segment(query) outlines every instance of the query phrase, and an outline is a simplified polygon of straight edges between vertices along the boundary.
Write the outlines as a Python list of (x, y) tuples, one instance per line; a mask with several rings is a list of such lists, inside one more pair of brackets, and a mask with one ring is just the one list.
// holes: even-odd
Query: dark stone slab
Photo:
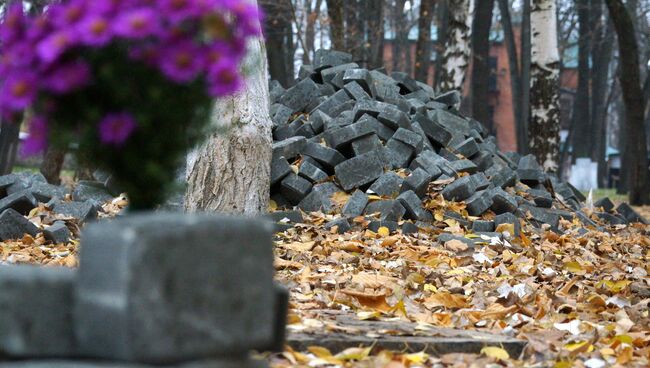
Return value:
[(280, 141), (272, 143), (273, 155), (275, 157), (283, 156), (287, 159), (292, 159), (298, 156), (301, 151), (307, 142), (306, 137), (299, 136), (296, 136)]
[(330, 147), (334, 148), (340, 151), (350, 145), (352, 141), (375, 133), (371, 120), (365, 119), (346, 126), (328, 130), (326, 133), (326, 139)]
[(467, 158), (471, 158), (479, 152), (479, 148), (475, 139), (473, 138), (469, 138), (459, 143), (453, 147), (456, 152), (461, 154)]
[(461, 159), (463, 160), (450, 161), (449, 166), (457, 173), (466, 173), (473, 174), (477, 172), (478, 170), (477, 166), (471, 161), (466, 159)]
[(379, 213), (379, 220), (384, 221), (393, 221), (397, 222), (401, 220), (404, 215), (406, 210), (401, 204), (398, 200), (382, 200), (371, 202), (367, 205), (364, 211), (365, 215), (369, 215)]
[(342, 215), (353, 217), (360, 216), (363, 212), (368, 202), (368, 196), (364, 193), (358, 190), (355, 190), (346, 203), (342, 210)]
[(284, 105), (292, 110), (292, 113), (304, 110), (313, 98), (320, 96), (320, 90), (315, 82), (311, 79), (307, 78), (302, 80), (292, 87), (288, 89), (278, 101), (280, 104)]
[(392, 138), (410, 146), (415, 152), (419, 152), (422, 150), (423, 142), (423, 138), (417, 133), (413, 131), (403, 128), (398, 128)]
[(401, 189), (403, 192), (410, 190), (414, 192), (418, 197), (422, 198), (426, 196), (427, 191), (429, 183), (432, 181), (432, 176), (426, 171), (420, 168), (417, 168), (405, 179)]
[(34, 197), (31, 192), (27, 190), (22, 191), (11, 194), (0, 200), (0, 212), (3, 212), (8, 209), (12, 209), (18, 212), (23, 215), (27, 215), (31, 210), (37, 206), (37, 201)]
[(295, 174), (291, 173), (284, 178), (281, 183), (281, 194), (290, 201), (294, 205), (298, 204), (312, 189), (312, 184), (307, 180)]
[(415, 192), (411, 190), (409, 190), (400, 194), (397, 199), (402, 205), (406, 210), (405, 214), (405, 218), (417, 221), (432, 221), (433, 217), (430, 212), (423, 208), (421, 200)]
[(410, 129), (411, 127), (410, 120), (407, 114), (400, 110), (392, 106), (388, 105), (382, 109), (377, 117), (378, 120), (390, 128), (394, 130), (401, 128)]
[(392, 167), (397, 168), (405, 168), (409, 166), (413, 157), (414, 157), (415, 151), (412, 147), (404, 143), (393, 138), (390, 138), (387, 143), (386, 146), (388, 158), (390, 161)]
[[(357, 101), (365, 100), (369, 100), (371, 97), (358, 82), (354, 81), (350, 83), (345, 84), (344, 89), (347, 94), (352, 98)], [(344, 79), (345, 82), (345, 76)]]
[(597, 208), (601, 208), (606, 212), (610, 212), (614, 209), (615, 205), (608, 197), (606, 197), (598, 200), (594, 202), (594, 207)]
[(0, 215), (0, 240), (2, 241), (20, 239), (26, 234), (28, 234), (34, 237), (39, 233), (39, 229), (22, 215), (13, 209), (10, 208), (3, 211)]
[[(350, 69), (355, 69), (360, 68), (358, 64), (352, 62), (323, 69), (320, 73), (322, 77), (323, 83), (331, 83), (337, 88), (341, 88), (345, 85), (343, 79), (346, 71)], [(333, 82), (336, 77), (339, 80), (333, 83)]]
[(415, 224), (407, 221), (402, 224), (401, 228), (402, 234), (407, 235), (413, 234), (417, 234), (419, 231), (419, 227)]
[(355, 155), (359, 155), (383, 148), (383, 146), (377, 135), (373, 132), (372, 134), (356, 139), (351, 143), (352, 150)]
[(376, 154), (369, 152), (355, 157), (338, 164), (335, 169), (335, 173), (338, 180), (344, 190), (348, 191), (352, 189), (362, 187), (372, 183), (380, 176), (382, 175), (384, 168), (383, 164)]
[(373, 220), (375, 221), (371, 221), (368, 225), (368, 229), (376, 233), (378, 232), (381, 227), (385, 227), (390, 231), (388, 232), (393, 233), (398, 230), (399, 226), (398, 222), (385, 220), (384, 221), (380, 220)]
[(273, 139), (276, 141), (282, 141), (291, 138), (295, 136), (298, 130), (303, 124), (302, 118), (298, 118), (287, 124), (280, 125), (273, 130)]
[(490, 171), (486, 171), (486, 175), (490, 176), (490, 180), (495, 187), (504, 188), (514, 186), (517, 180), (517, 173), (508, 167), (503, 166), (498, 168), (495, 164)]
[(611, 225), (623, 225), (628, 223), (628, 221), (621, 215), (616, 215), (605, 212), (594, 212), (595, 216), (602, 221), (603, 221)]
[(302, 136), (300, 137), (310, 138), (314, 136), (315, 136), (315, 132), (312, 127), (310, 123), (308, 123), (304, 122), (296, 131), (296, 136)]
[(520, 181), (528, 185), (535, 185), (541, 183), (545, 181), (545, 174), (543, 169), (538, 163), (533, 155), (529, 154), (521, 158), (518, 164), (517, 173)]
[[(38, 181), (34, 182), (28, 190), (34, 197), (38, 202), (46, 203), (53, 198), (58, 198), (63, 199), (68, 192), (64, 187)], [(110, 181), (110, 178), (106, 179)]]
[(553, 199), (550, 193), (545, 190), (539, 189), (529, 189), (527, 192), (529, 193), (537, 207), (551, 208), (553, 203)]
[(392, 72), (391, 75), (392, 79), (397, 82), (400, 87), (400, 91), (402, 94), (406, 94), (415, 92), (422, 89), (418, 86), (417, 82), (406, 73), (402, 72)]
[(270, 176), (271, 182), (271, 186), (273, 186), (281, 181), (285, 177), (292, 172), (292, 170), (288, 162), (285, 157), (273, 156), (271, 163), (271, 172)]
[(73, 217), (79, 221), (79, 223), (84, 223), (92, 220), (97, 217), (97, 208), (92, 201), (78, 202), (79, 201), (67, 202), (56, 201), (51, 204), (52, 211), (56, 214)]
[(455, 180), (455, 181), (445, 187), (442, 192), (443, 197), (447, 200), (460, 201), (464, 200), (470, 197), (476, 190), (474, 182), (470, 176), (465, 176)]
[(350, 224), (348, 220), (349, 219), (342, 217), (344, 218), (340, 218), (330, 221), (324, 225), (325, 229), (330, 230), (336, 227), (336, 232), (340, 234), (342, 234), (350, 230), (351, 228)]
[(490, 191), (492, 198), (493, 203), (491, 209), (497, 214), (509, 213), (513, 213), (518, 209), (518, 204), (515, 198), (510, 194), (499, 187), (498, 187), (491, 190)]
[(314, 185), (312, 190), (298, 205), (299, 208), (306, 212), (314, 212), (321, 211), (328, 214), (333, 208), (334, 203), (332, 202), (331, 198), (334, 193), (341, 191), (341, 189), (333, 183), (329, 182)]
[(489, 167), (493, 165), (494, 161), (493, 160), (493, 154), (490, 152), (481, 150), (471, 159), (477, 167), (479, 171), (486, 171)]
[(301, 164), (299, 170), (298, 174), (313, 183), (320, 182), (326, 180), (328, 176), (325, 172), (315, 165), (309, 161), (304, 160)]
[(638, 222), (644, 224), (648, 224), (648, 221), (644, 217), (639, 214), (628, 204), (624, 202), (619, 205), (616, 209), (616, 212), (623, 216), (627, 221), (633, 223)]
[(65, 223), (66, 222), (58, 221), (53, 224), (44, 230), (43, 233), (46, 239), (56, 244), (64, 243), (68, 243), (72, 237), (72, 235)]
[(478, 216), (482, 214), (486, 211), (492, 206), (493, 202), (491, 192), (484, 190), (482, 191), (477, 191), (465, 201), (466, 203), (468, 214), (472, 216)]
[(350, 63), (353, 59), (351, 54), (344, 52), (333, 50), (320, 49), (315, 52), (313, 66), (315, 70), (319, 70), (324, 68), (329, 67)]
[(99, 207), (105, 203), (112, 200), (114, 197), (108, 192), (103, 183), (83, 181), (80, 181), (73, 190), (72, 195), (72, 199), (76, 201), (82, 202), (87, 201), (91, 201), (94, 205)]
[(459, 91), (453, 90), (441, 94), (432, 99), (436, 102), (438, 102), (447, 106), (450, 108), (457, 108), (460, 104), (462, 98)]
[(494, 221), (486, 220), (474, 220), (472, 223), (472, 228), (471, 226), (472, 231), (477, 232), (493, 232), (495, 229), (495, 223)]
[(3, 265), (0, 269), (0, 322), (0, 349), (5, 357), (16, 358), (30, 358), (34, 359), (73, 356), (75, 352), (74, 345), (72, 312), (75, 271), (71, 269), (60, 267), (40, 267), (28, 265)]
[(440, 147), (446, 147), (452, 139), (452, 135), (446, 128), (430, 119), (426, 114), (419, 113), (414, 116), (413, 120), (418, 122), (418, 123), (427, 136), (432, 142)]
[(389, 171), (380, 176), (374, 183), (370, 186), (369, 191), (381, 196), (385, 196), (392, 197), (396, 196), (400, 193), (403, 182), (404, 184), (404, 179), (400, 176), (395, 173), (396, 172)]
[(502, 224), (512, 224), (514, 228), (515, 234), (510, 234), (517, 237), (521, 234), (521, 224), (519, 219), (514, 214), (510, 213), (504, 213), (496, 216), (494, 222), (496, 228)]
[(394, 135), (394, 131), (386, 126), (380, 122), (375, 118), (368, 114), (364, 114), (358, 121), (358, 123), (364, 122), (372, 127), (375, 134), (382, 140), (386, 142)]
[(520, 208), (524, 214), (528, 214), (533, 221), (533, 224), (539, 227), (543, 224), (547, 224), (551, 226), (552, 229), (557, 229), (559, 222), (560, 216), (556, 213), (551, 210), (528, 205), (524, 204)]
[(423, 151), (412, 161), (409, 168), (413, 171), (420, 168), (428, 172), (431, 176), (433, 181), (442, 175), (442, 171), (439, 165), (445, 160), (431, 151)]
[(487, 178), (484, 173), (480, 172), (477, 173), (470, 176), (474, 182), (476, 189), (477, 190), (481, 190), (485, 189), (489, 187), (491, 183), (490, 182)]
[(338, 116), (340, 113), (340, 107), (350, 100), (350, 98), (347, 93), (343, 90), (339, 90), (334, 94), (326, 99), (312, 110), (311, 114), (316, 111), (320, 111), (332, 117)]
[(370, 86), (369, 88), (371, 82), (370, 73), (367, 69), (358, 68), (356, 69), (350, 69), (346, 70), (343, 77), (343, 81), (346, 86), (350, 84), (356, 84), (363, 89), (364, 93), (370, 98)]
[(345, 161), (345, 157), (340, 153), (332, 148), (326, 147), (320, 144), (312, 142), (307, 142), (303, 148), (301, 153), (314, 159), (322, 165), (330, 173), (334, 172), (334, 168), (339, 164), (344, 161)]
[(311, 124), (312, 128), (316, 134), (321, 133), (327, 124), (331, 123), (332, 118), (328, 115), (321, 111), (317, 110), (311, 113), (309, 117), (309, 121)]
[(275, 111), (271, 116), (273, 122), (275, 126), (280, 126), (286, 124), (291, 117), (293, 113), (293, 110), (281, 104), (275, 104), (278, 106)]

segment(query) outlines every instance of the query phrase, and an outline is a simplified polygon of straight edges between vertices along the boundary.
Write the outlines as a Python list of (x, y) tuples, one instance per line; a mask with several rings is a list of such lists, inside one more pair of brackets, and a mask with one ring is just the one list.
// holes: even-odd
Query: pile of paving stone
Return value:
[[(80, 225), (96, 218), (103, 204), (120, 194), (114, 187), (111, 178), (98, 172), (95, 176), (98, 181), (78, 181), (71, 192), (67, 187), (49, 184), (40, 173), (21, 172), (0, 176), (0, 241), (22, 238), (26, 234), (36, 236), (41, 230), (25, 217), (41, 203), (46, 205), (55, 215), (59, 215), (63, 218), (73, 218)], [(64, 221), (58, 221), (42, 231), (47, 239), (55, 243), (65, 243), (71, 239), (71, 234)]]
[(519, 219), (525, 219), (540, 228), (544, 223), (557, 230), (561, 219), (572, 219), (576, 217), (586, 225), (619, 224), (646, 221), (625, 203), (617, 208), (607, 199), (595, 204), (598, 210), (591, 219), (581, 208), (585, 198), (576, 188), (547, 174), (532, 155), (523, 156), (499, 151), (494, 136), (489, 135), (482, 124), (459, 114), (460, 95), (454, 91), (435, 96), (432, 88), (409, 77), (406, 73), (394, 72), (389, 75), (383, 70), (367, 70), (354, 63), (350, 54), (336, 51), (318, 50), (313, 64), (301, 67), (298, 84), (286, 90), (278, 82), (271, 82), (271, 115), (273, 122), (273, 156), (271, 172), (271, 197), (281, 209), (292, 210), (273, 215), (278, 219), (301, 222), (301, 211), (331, 213), (338, 210), (331, 196), (340, 190), (351, 194), (339, 217), (329, 223), (343, 233), (352, 227), (351, 218), (363, 215), (371, 220), (369, 228), (375, 230), (383, 225), (394, 231), (401, 222), (403, 232), (413, 232), (433, 220), (432, 214), (423, 207), (423, 200), (428, 196), (431, 183), (449, 183), (440, 190), (445, 200), (465, 202), (468, 215), (475, 219), (490, 211), (497, 215), (489, 220), (480, 219), (471, 221), (460, 214), (449, 211), (445, 215), (476, 231), (491, 232), (501, 223), (521, 224)]

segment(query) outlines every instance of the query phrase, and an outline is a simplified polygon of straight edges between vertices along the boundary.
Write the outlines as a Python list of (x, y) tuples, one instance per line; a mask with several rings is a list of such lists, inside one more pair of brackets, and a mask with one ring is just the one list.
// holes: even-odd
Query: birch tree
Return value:
[(448, 0), (449, 21), (447, 31), (446, 43), (443, 55), (442, 69), (439, 81), (439, 91), (462, 90), (470, 55), (470, 43), (471, 17), (474, 0)]
[(560, 124), (559, 93), (559, 72), (560, 62), (557, 37), (557, 21), (555, 0), (532, 0), (531, 15), (531, 51), (530, 110), (529, 140), (530, 152), (535, 155), (546, 171), (556, 171), (559, 165), (559, 152), (560, 140), (559, 136)]
[(252, 216), (267, 210), (269, 201), (270, 164), (272, 151), (271, 122), (269, 115), (269, 97), (267, 75), (266, 52), (263, 38), (259, 38), (248, 42), (248, 53), (243, 66), (245, 73), (245, 86), (238, 94), (216, 101), (212, 116), (214, 125), (221, 128), (227, 128), (226, 132), (217, 132), (211, 135), (203, 145), (189, 155), (187, 160), (186, 177), (188, 183), (185, 198), (185, 207), (187, 211), (214, 211), (228, 213), (235, 213)]

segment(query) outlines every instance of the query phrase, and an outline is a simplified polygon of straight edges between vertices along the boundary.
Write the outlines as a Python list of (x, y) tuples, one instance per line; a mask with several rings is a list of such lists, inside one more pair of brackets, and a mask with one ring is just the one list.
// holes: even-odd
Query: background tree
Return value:
[(326, 0), (329, 20), (330, 36), (331, 38), (332, 48), (336, 50), (345, 50), (345, 32), (343, 12), (344, 7), (343, 0)]
[(625, 106), (625, 123), (624, 127), (626, 140), (624, 148), (629, 159), (628, 170), (629, 200), (631, 204), (638, 205), (650, 203), (650, 191), (648, 191), (648, 161), (644, 122), (644, 108), (643, 93), (640, 82), (640, 73), (639, 56), (634, 24), (630, 14), (621, 0), (606, 0), (609, 13), (615, 28), (618, 41), (618, 47), (620, 58), (619, 80)]
[(449, 22), (446, 39), (446, 43), (443, 58), (440, 76), (439, 85), (441, 91), (456, 90), (462, 91), (464, 81), (469, 60), (470, 52), (471, 9), (470, 8), (472, 1), (468, 0), (448, 0), (449, 18)]
[[(12, 172), (15, 163), (17, 151), (19, 145), (20, 123), (19, 121), (14, 121), (4, 120), (0, 118), (0, 175), (8, 174)], [(5, 0), (3, 9), (5, 10), (10, 6), (16, 3), (22, 3), (22, 0)]]
[(560, 122), (559, 105), (559, 72), (560, 62), (557, 37), (557, 24), (555, 0), (532, 0), (531, 17), (531, 91), (530, 99), (531, 113), (529, 131), (529, 140), (530, 150), (547, 171), (556, 171), (559, 165)]
[(221, 99), (214, 104), (213, 119), (215, 125), (230, 129), (225, 133), (215, 133), (199, 148), (188, 156), (186, 176), (188, 184), (185, 197), (185, 206), (187, 211), (214, 211), (228, 213), (236, 213), (252, 216), (268, 210), (271, 151), (271, 129), (272, 123), (269, 117), (269, 98), (266, 53), (263, 39), (257, 39), (249, 43), (247, 56), (243, 67), (246, 73), (245, 88), (234, 96)]
[(579, 37), (578, 42), (578, 83), (575, 100), (573, 107), (572, 126), (572, 140), (573, 152), (572, 159), (573, 163), (578, 158), (592, 157), (592, 150), (595, 146), (591, 132), (594, 128), (591, 124), (591, 113), (590, 108), (591, 92), (590, 88), (591, 82), (590, 56), (592, 32), (591, 25), (592, 21), (590, 11), (590, 0), (577, 0), (575, 3), (577, 8), (578, 20), (579, 25), (578, 32)]
[(475, 12), (473, 19), (471, 35), (472, 57), (472, 66), (470, 96), (473, 118), (489, 126), (490, 119), (488, 99), (489, 93), (490, 66), (489, 62), (490, 56), (490, 36), (492, 25), (492, 21), (494, 4), (494, 0), (481, 0), (476, 3)]
[(291, 11), (291, 0), (261, 0), (260, 5), (265, 12), (264, 27), (264, 34), (266, 41), (266, 47), (268, 54), (269, 71), (271, 78), (278, 81), (284, 86), (290, 86), (294, 80), (293, 71), (293, 55), (287, 51), (293, 48), (293, 38), (292, 21), (289, 15)]
[(435, 10), (435, 0), (421, 0), (419, 17), (418, 22), (418, 37), (416, 45), (415, 74), (414, 75), (415, 79), (427, 83), (431, 58), (431, 30), (433, 18)]

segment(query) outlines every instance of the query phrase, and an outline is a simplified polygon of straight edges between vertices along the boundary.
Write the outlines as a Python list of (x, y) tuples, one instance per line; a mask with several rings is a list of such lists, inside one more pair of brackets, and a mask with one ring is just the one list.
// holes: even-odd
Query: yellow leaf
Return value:
[(438, 292), (440, 293), (433, 294), (425, 299), (424, 304), (427, 308), (434, 308), (439, 306), (443, 306), (446, 308), (461, 308), (465, 307), (467, 303), (467, 299), (462, 296), (445, 292)]
[(383, 226), (379, 228), (377, 232), (380, 236), (385, 237), (389, 236), (390, 232), (390, 230), (386, 227)]
[(630, 346), (633, 342), (633, 338), (631, 336), (627, 335), (618, 335), (614, 337), (613, 340), (622, 343), (630, 344)]
[(382, 199), (381, 196), (375, 195), (368, 195), (368, 200), (371, 201), (376, 200), (380, 200)]
[(442, 221), (440, 222), (444, 221), (444, 217), (442, 213), (438, 212), (435, 212), (434, 217), (436, 221)]
[(407, 313), (404, 302), (405, 301), (401, 300), (399, 302), (392, 307), (391, 312), (393, 313), (400, 314), (405, 317), (407, 316)]
[(405, 361), (412, 364), (422, 364), (426, 362), (429, 358), (429, 355), (427, 354), (423, 351), (417, 353), (407, 354), (402, 356)]
[(578, 274), (579, 273), (584, 273), (584, 270), (582, 266), (577, 262), (574, 261), (570, 262), (565, 262), (563, 268), (570, 272)]
[(508, 352), (501, 348), (497, 347), (485, 347), (481, 349), (481, 354), (483, 354), (489, 357), (501, 360), (506, 360), (510, 358)]
[(506, 223), (501, 223), (503, 224), (498, 225), (496, 229), (496, 232), (498, 232), (502, 233), (507, 231), (508, 233), (512, 235), (515, 234), (515, 229), (514, 224)]
[(362, 360), (368, 357), (372, 348), (371, 346), (367, 348), (350, 348), (346, 349), (335, 356), (335, 358), (346, 361), (355, 360)]
[(566, 361), (562, 361), (560, 362), (556, 362), (554, 366), (554, 368), (572, 368), (573, 366), (574, 365), (570, 362)]
[(425, 284), (424, 286), (424, 290), (427, 291), (436, 292), (438, 290), (437, 287), (431, 284)]
[(603, 286), (605, 287), (610, 291), (614, 293), (618, 293), (622, 291), (629, 286), (632, 282), (628, 280), (610, 281), (612, 280), (603, 280), (605, 281), (600, 281), (597, 285), (597, 286), (602, 288)]
[(580, 342), (570, 343), (564, 345), (565, 349), (571, 352), (589, 352), (593, 351), (594, 348), (592, 344), (588, 341), (584, 341)]
[(374, 320), (380, 317), (381, 313), (377, 311), (361, 311), (357, 313), (357, 317), (361, 320)]
[(327, 348), (318, 346), (310, 346), (306, 349), (317, 357), (322, 358), (330, 357), (333, 355), (332, 354)]
[(278, 206), (276, 202), (274, 200), (270, 200), (269, 203), (269, 211), (273, 211), (277, 210)]

